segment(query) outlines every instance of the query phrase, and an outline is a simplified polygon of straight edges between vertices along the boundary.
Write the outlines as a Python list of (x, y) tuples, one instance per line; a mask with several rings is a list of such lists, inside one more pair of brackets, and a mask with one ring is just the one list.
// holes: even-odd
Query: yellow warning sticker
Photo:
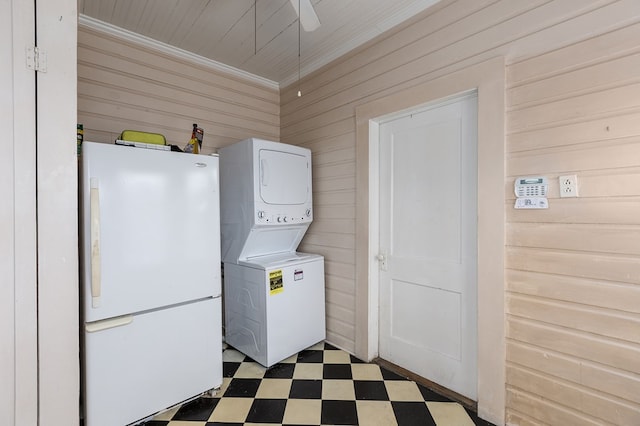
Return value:
[(282, 270), (277, 270), (275, 271), (269, 272), (270, 294), (271, 295), (282, 293), (284, 291), (283, 282), (283, 277)]

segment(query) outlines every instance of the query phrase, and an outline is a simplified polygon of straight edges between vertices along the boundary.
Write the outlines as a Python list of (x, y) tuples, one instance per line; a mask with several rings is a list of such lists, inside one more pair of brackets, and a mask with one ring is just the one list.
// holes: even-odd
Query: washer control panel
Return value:
[(300, 209), (291, 209), (288, 213), (274, 211), (260, 210), (256, 211), (256, 224), (279, 224), (286, 225), (302, 223), (309, 223), (313, 221), (312, 208), (302, 208)]

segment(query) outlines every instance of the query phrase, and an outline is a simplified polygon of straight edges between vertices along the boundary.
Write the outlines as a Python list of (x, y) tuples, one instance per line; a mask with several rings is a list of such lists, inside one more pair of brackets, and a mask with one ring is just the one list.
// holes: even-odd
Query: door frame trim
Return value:
[(0, 8), (5, 14), (1, 20), (7, 24), (4, 29), (3, 52), (9, 52), (10, 56), (0, 71), (4, 98), (0, 104), (2, 128), (6, 130), (3, 156), (0, 160), (0, 170), (7, 179), (0, 183), (0, 193), (3, 197), (3, 205), (0, 209), (0, 228), (3, 239), (0, 249), (0, 341), (3, 346), (0, 356), (0, 371), (3, 382), (0, 386), (0, 424), (36, 425), (38, 421), (39, 402), (38, 387), (38, 307), (37, 300), (38, 284), (36, 207), (37, 203), (36, 192), (37, 166), (36, 159), (36, 88), (35, 71), (25, 68), (25, 46), (36, 46), (36, 3), (11, 0)]
[(476, 89), (478, 94), (478, 295), (478, 415), (498, 425), (504, 424), (506, 395), (506, 365), (504, 279), (505, 229), (505, 194), (504, 190), (505, 168), (505, 65), (503, 57), (497, 57), (385, 96), (356, 107), (356, 226), (355, 353), (360, 359), (371, 360), (378, 355), (378, 298), (377, 265), (373, 255), (378, 250), (377, 224), (377, 193), (378, 183), (377, 172), (373, 172), (372, 165), (378, 164), (377, 153), (371, 146), (378, 143), (378, 123), (382, 118), (435, 101)]

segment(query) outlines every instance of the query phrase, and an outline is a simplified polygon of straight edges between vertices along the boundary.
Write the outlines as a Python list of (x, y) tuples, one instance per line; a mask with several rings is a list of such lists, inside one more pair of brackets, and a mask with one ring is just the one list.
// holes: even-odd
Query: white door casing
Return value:
[(499, 56), (458, 69), (439, 72), (414, 85), (368, 101), (356, 107), (356, 183), (358, 188), (356, 200), (356, 314), (355, 353), (359, 358), (370, 360), (378, 356), (378, 262), (374, 259), (378, 253), (377, 148), (379, 121), (400, 111), (408, 111), (425, 104), (473, 90), (478, 91), (478, 291), (478, 393), (477, 404), (479, 416), (499, 426), (505, 424), (505, 407), (506, 401), (504, 268), (505, 246), (505, 191), (495, 190), (504, 186), (505, 166), (505, 58)]
[(381, 357), (473, 400), (477, 398), (477, 310), (476, 306), (477, 218), (477, 98), (476, 93), (441, 102), (381, 124), (380, 133), (379, 253), (380, 303), (379, 353)]
[(36, 2), (37, 44), (46, 54), (46, 72), (37, 72), (37, 129), (38, 141), (36, 150), (37, 162), (38, 296), (38, 379), (39, 426), (59, 425), (78, 426), (79, 374), (78, 291), (78, 205), (76, 128), (77, 114), (77, 0), (50, 0)]
[(13, 0), (0, 3), (0, 31), (2, 38), (0, 45), (0, 55), (3, 59), (0, 69), (0, 127), (3, 131), (3, 151), (0, 159), (0, 253), (0, 373), (0, 425), (35, 425), (38, 420), (37, 322), (36, 229), (36, 160), (36, 118), (35, 71), (28, 69), (26, 58), (26, 47), (35, 45), (35, 3)]

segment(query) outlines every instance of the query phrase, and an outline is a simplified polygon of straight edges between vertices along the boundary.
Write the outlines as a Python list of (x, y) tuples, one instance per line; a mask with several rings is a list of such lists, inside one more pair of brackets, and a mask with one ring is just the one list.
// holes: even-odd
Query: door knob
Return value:
[(380, 252), (376, 257), (376, 258), (379, 262), (379, 266), (381, 270), (385, 271), (389, 270), (387, 268), (387, 262), (386, 253), (383, 251), (384, 252)]

